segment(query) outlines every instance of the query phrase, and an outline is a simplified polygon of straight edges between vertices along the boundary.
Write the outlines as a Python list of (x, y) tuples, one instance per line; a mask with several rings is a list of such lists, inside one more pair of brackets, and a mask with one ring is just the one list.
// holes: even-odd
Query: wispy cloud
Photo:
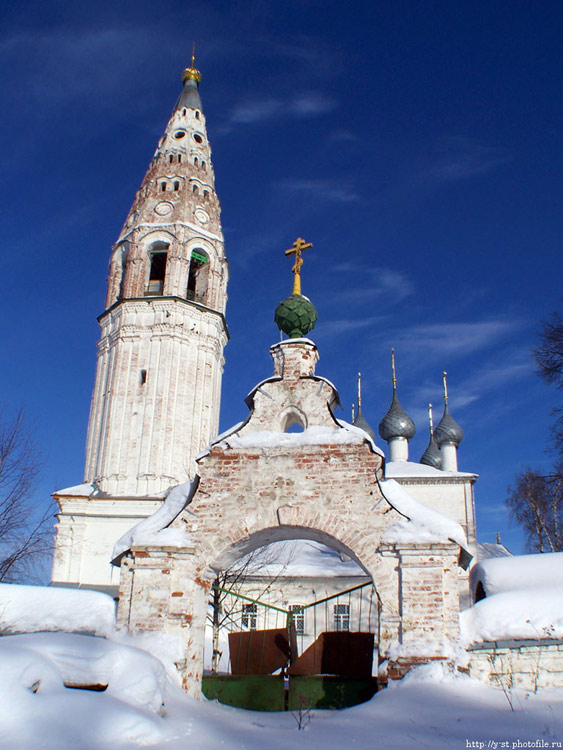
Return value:
[[(413, 282), (402, 272), (392, 269), (377, 267), (367, 267), (361, 264), (349, 263), (340, 263), (333, 268), (334, 272), (347, 276), (350, 282), (342, 285), (345, 290), (339, 294), (339, 299), (353, 299), (357, 301), (369, 300), (376, 304), (381, 303), (382, 298), (386, 301), (400, 302), (414, 293), (415, 289)], [(355, 279), (361, 279), (361, 287), (353, 283)]]
[(521, 327), (520, 321), (497, 319), (488, 321), (465, 323), (444, 323), (420, 325), (411, 328), (399, 334), (396, 340), (397, 345), (411, 351), (424, 351), (426, 355), (433, 354), (439, 354), (443, 356), (471, 353), (491, 345)]
[(349, 181), (345, 180), (307, 179), (293, 179), (291, 180), (285, 180), (279, 183), (279, 187), (285, 191), (309, 193), (316, 198), (339, 202), (356, 202), (361, 200), (360, 196), (353, 185)]
[(422, 183), (431, 184), (436, 186), (459, 181), (486, 174), (511, 160), (510, 156), (504, 149), (479, 142), (469, 138), (450, 135), (434, 146), (429, 157), (416, 170), (413, 179), (414, 184)]
[(237, 125), (259, 123), (275, 118), (285, 117), (294, 118), (306, 118), (315, 117), (330, 111), (336, 106), (336, 102), (320, 92), (310, 91), (298, 94), (291, 98), (286, 99), (269, 97), (249, 99), (239, 102), (232, 110), (222, 132), (227, 132)]
[(373, 316), (368, 318), (363, 317), (353, 318), (345, 318), (334, 320), (324, 320), (318, 330), (315, 330), (315, 339), (321, 340), (330, 338), (340, 334), (347, 334), (356, 332), (368, 328), (374, 327), (382, 322), (386, 316)]

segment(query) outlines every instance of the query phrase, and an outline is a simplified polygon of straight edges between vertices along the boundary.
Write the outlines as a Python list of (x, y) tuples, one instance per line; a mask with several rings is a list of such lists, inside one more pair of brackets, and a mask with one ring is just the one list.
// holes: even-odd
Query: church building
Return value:
[[(317, 317), (313, 304), (301, 294), (302, 255), (311, 245), (300, 238), (285, 253), (293, 258), (293, 293), (276, 307), (276, 324), (288, 337), (270, 348), (274, 369), (247, 396), (248, 419), (217, 438), (224, 347), (229, 337), (225, 316), (228, 270), (206, 125), (198, 87), (202, 77), (193, 62), (184, 72), (182, 91), (112, 252), (105, 311), (99, 317), (101, 332), (88, 430), (84, 483), (53, 493), (59, 506), (53, 585), (93, 588), (118, 596), (118, 622), (132, 631), (158, 631), (178, 639), (184, 655), (177, 663), (185, 690), (199, 696), (204, 670), (206, 621), (218, 578), (241, 558), (276, 541), (303, 540), (328, 547), (355, 564), (370, 585), (370, 616), (358, 619), (359, 651), (369, 644), (369, 675), (385, 664), (388, 673), (400, 674), (418, 661), (447, 658), (459, 636), (459, 611), (470, 604), (467, 566), (477, 554), (473, 488), (477, 475), (458, 471), (457, 448), (464, 434), (449, 412), (444, 374), (444, 412), (419, 463), (409, 460), (409, 442), (416, 428), (399, 403), (393, 358), (391, 404), (379, 426), (379, 437), (388, 444), (387, 457), (362, 412), (361, 399), (352, 425), (334, 416), (339, 394), (331, 381), (316, 373), (319, 351), (309, 336)], [(291, 675), (309, 674), (311, 657), (335, 638), (325, 631), (300, 654), (293, 640), (295, 623), (309, 604), (304, 602), (286, 622)], [(351, 598), (348, 605), (334, 604), (334, 630), (351, 630)], [(256, 627), (256, 600), (239, 591), (242, 600), (247, 631)]]

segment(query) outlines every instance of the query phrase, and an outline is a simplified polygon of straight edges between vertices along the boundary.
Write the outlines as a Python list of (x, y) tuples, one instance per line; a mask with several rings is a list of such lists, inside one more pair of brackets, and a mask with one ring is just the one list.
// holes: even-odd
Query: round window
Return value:
[(203, 143), (203, 138), (199, 133), (195, 133), (193, 136), (194, 140), (199, 144)]
[(179, 140), (180, 139), (184, 138), (186, 134), (186, 132), (182, 130), (179, 130), (174, 133), (174, 138)]

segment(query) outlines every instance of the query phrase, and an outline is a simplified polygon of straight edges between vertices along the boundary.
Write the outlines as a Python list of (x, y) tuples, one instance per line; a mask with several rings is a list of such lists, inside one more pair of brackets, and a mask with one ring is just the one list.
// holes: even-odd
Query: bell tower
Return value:
[(60, 507), (52, 580), (69, 584), (110, 584), (110, 555), (113, 544), (128, 527), (157, 508), (168, 488), (194, 478), (196, 456), (218, 432), (223, 353), (228, 337), (225, 316), (228, 270), (209, 144), (199, 90), (201, 76), (193, 61), (183, 72), (183, 88), (112, 251), (105, 310), (99, 317), (101, 336), (98, 344), (96, 373), (88, 427), (84, 484), (54, 493)]
[(184, 87), (131, 208), (112, 254), (105, 311), (99, 318), (101, 328), (96, 376), (88, 430), (85, 479), (109, 494), (147, 495), (161, 492), (194, 476), (194, 457), (217, 434), (224, 347), (228, 336), (224, 317), (228, 271), (220, 220), (220, 205), (215, 190), (211, 153), (198, 87), (202, 76), (193, 64), (183, 74)]

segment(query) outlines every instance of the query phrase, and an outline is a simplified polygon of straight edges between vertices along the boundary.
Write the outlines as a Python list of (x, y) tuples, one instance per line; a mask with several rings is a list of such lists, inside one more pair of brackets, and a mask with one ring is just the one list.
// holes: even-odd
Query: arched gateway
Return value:
[[(315, 374), (318, 351), (310, 339), (289, 339), (273, 346), (274, 375), (258, 385), (248, 396), (249, 419), (218, 438), (198, 460), (199, 476), (190, 484), (174, 488), (161, 508), (122, 539), (115, 550), (122, 566), (118, 620), (132, 631), (159, 631), (180, 636), (185, 656), (178, 666), (185, 690), (198, 697), (203, 671), (204, 638), (209, 592), (218, 573), (242, 554), (275, 540), (306, 537), (328, 543), (356, 560), (374, 581), (379, 603), (379, 660), (387, 659), (399, 665), (447, 655), (448, 644), (458, 636), (459, 588), (462, 581), (458, 561), (465, 538), (458, 524), (416, 502), (392, 480), (383, 480), (384, 456), (365, 432), (336, 419), (332, 413), (339, 396), (331, 382)], [(298, 433), (281, 431), (291, 409), (303, 416), (305, 430)]]

